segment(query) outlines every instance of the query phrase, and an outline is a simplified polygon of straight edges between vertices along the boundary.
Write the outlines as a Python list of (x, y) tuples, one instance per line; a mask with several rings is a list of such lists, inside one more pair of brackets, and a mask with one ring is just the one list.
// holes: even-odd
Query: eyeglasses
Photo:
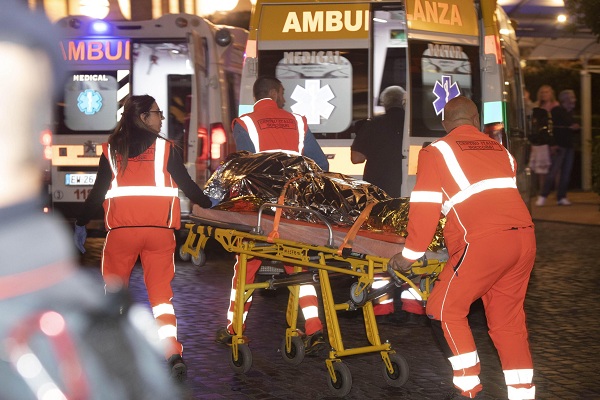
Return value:
[(164, 115), (162, 110), (149, 110), (148, 113), (159, 113), (160, 117), (163, 118), (164, 118)]

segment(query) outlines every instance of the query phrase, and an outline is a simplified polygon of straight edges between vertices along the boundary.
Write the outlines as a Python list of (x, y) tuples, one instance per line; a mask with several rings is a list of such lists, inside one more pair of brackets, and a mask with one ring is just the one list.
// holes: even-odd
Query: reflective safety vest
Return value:
[(444, 238), (449, 252), (474, 239), (492, 234), (496, 232), (517, 227), (533, 226), (530, 214), (516, 186), (516, 162), (507, 149), (472, 126), (464, 125), (453, 130), (443, 138), (420, 150), (418, 163), (416, 184), (410, 198), (408, 235), (402, 254), (407, 259), (416, 260), (423, 256), (434, 235), (441, 212), (447, 217), (444, 233)]
[(120, 159), (115, 165), (110, 156), (110, 147), (107, 142), (102, 145), (104, 155), (109, 161), (112, 171), (112, 180), (103, 205), (105, 212), (105, 225), (108, 230), (121, 227), (128, 227), (141, 226), (180, 229), (180, 205), (177, 185), (167, 170), (167, 166), (171, 145), (167, 140), (159, 139), (145, 151), (137, 157), (129, 158), (125, 173), (119, 172)]
[(252, 113), (245, 114), (234, 120), (232, 126), (236, 123), (240, 124), (247, 131), (254, 146), (256, 152), (275, 151), (285, 151), (299, 154), (303, 153), (305, 134), (307, 130), (307, 122), (305, 117), (297, 114), (291, 113), (279, 108), (274, 100), (267, 98), (256, 102)]

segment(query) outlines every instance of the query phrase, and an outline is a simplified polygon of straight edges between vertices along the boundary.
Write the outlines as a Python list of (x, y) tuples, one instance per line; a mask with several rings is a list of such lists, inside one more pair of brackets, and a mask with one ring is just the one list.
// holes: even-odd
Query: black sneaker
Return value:
[(327, 345), (324, 337), (321, 331), (318, 331), (310, 335), (306, 335), (303, 339), (305, 348), (305, 354), (309, 356), (317, 356), (326, 351), (327, 349)]
[(178, 382), (184, 383), (187, 379), (187, 367), (181, 355), (175, 354), (169, 358), (168, 362), (170, 369), (171, 378)]
[(216, 335), (215, 342), (226, 345), (231, 345), (232, 343), (232, 339), (233, 335), (230, 334), (226, 327), (222, 327), (217, 330)]

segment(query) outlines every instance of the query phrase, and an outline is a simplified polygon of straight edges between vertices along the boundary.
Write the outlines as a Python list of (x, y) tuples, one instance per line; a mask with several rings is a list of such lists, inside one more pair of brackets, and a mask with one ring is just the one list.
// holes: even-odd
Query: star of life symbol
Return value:
[(291, 106), (291, 110), (295, 113), (306, 116), (308, 124), (320, 124), (320, 117), (328, 119), (332, 113), (335, 107), (329, 101), (335, 97), (329, 85), (321, 86), (320, 79), (307, 79), (305, 82), (305, 87), (296, 86), (290, 98), (297, 102)]
[(96, 113), (101, 109), (102, 105), (102, 97), (98, 92), (91, 89), (87, 89), (80, 93), (77, 99), (78, 103), (77, 103), (79, 110), (83, 113), (87, 115), (92, 115)]
[(441, 84), (440, 81), (436, 81), (432, 92), (436, 95), (436, 99), (433, 103), (434, 108), (437, 116), (438, 115), (442, 114), (442, 121), (444, 117), (444, 108), (447, 103), (452, 99), (460, 95), (460, 90), (457, 83), (452, 81), (452, 76), (442, 75)]

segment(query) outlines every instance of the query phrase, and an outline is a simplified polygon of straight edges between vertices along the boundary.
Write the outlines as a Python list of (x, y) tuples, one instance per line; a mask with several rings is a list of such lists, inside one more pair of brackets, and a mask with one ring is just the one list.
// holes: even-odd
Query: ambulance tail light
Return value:
[(211, 160), (220, 160), (224, 155), (224, 146), (227, 142), (227, 135), (223, 126), (221, 123), (211, 124)]
[(208, 152), (209, 148), (208, 143), (209, 143), (208, 136), (208, 131), (203, 127), (199, 127), (197, 132), (198, 140), (198, 146), (197, 161), (207, 161), (209, 157), (208, 156)]
[(503, 64), (501, 47), (500, 43), (500, 39), (498, 35), (485, 35), (485, 45), (484, 50), (485, 54), (491, 54), (495, 56), (496, 64)]

